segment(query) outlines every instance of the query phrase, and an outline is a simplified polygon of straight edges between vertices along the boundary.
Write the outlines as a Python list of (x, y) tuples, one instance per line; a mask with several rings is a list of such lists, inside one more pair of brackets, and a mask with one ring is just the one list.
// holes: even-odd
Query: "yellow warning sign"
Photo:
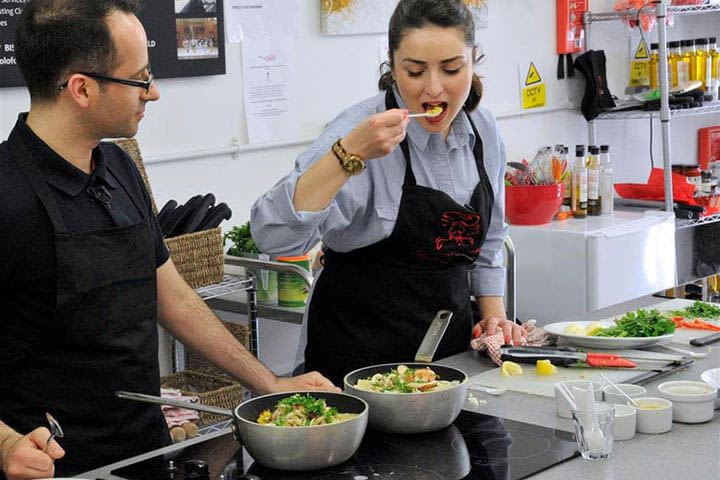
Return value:
[[(527, 109), (541, 107), (546, 104), (546, 86), (542, 79), (540, 73), (532, 61), (525, 76), (524, 86), (521, 84), (522, 109)], [(518, 66), (520, 80), (522, 81), (522, 66)]]
[(636, 50), (634, 58), (637, 60), (649, 60), (649, 55), (647, 45), (644, 40), (641, 39)]
[(527, 86), (542, 82), (541, 76), (538, 71), (533, 62), (531, 62), (526, 78), (525, 83), (526, 87)]
[(541, 107), (546, 104), (546, 87), (544, 83), (540, 83), (522, 88), (522, 108), (527, 109)]
[(643, 39), (640, 39), (639, 43), (636, 49), (634, 57), (630, 63), (630, 73), (629, 86), (634, 87), (649, 86), (649, 53), (647, 47), (647, 45)]

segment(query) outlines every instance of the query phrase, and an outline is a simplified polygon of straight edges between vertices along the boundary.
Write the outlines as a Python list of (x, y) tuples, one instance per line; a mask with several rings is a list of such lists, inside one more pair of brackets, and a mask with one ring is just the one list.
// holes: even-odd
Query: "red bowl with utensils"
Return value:
[(548, 185), (506, 185), (505, 190), (505, 212), (507, 221), (514, 225), (540, 225), (550, 223), (562, 204), (564, 188), (564, 184), (550, 184)]

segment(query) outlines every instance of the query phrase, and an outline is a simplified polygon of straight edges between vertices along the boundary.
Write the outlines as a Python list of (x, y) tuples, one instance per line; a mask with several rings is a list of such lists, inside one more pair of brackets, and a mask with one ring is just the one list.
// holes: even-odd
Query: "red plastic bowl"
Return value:
[(505, 212), (507, 221), (514, 225), (540, 225), (549, 223), (562, 205), (564, 184), (551, 184), (549, 185), (509, 185), (505, 187)]

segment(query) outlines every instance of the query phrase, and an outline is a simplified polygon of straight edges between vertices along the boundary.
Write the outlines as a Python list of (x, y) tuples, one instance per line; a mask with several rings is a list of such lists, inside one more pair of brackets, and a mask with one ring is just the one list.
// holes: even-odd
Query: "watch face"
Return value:
[(355, 157), (350, 157), (352, 158), (347, 159), (344, 166), (346, 171), (351, 174), (355, 174), (361, 172), (365, 166), (365, 162)]

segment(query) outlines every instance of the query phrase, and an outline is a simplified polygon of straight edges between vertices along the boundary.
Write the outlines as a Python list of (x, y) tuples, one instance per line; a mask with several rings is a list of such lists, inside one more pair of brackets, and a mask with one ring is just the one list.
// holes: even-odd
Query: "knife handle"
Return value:
[(520, 363), (534, 364), (539, 360), (549, 360), (553, 365), (560, 366), (564, 366), (577, 363), (579, 359), (575, 356), (571, 356), (558, 352), (554, 352), (524, 351), (521, 349), (514, 349), (509, 351), (501, 349), (501, 360), (506, 361), (512, 361)]
[(693, 339), (688, 342), (694, 346), (704, 346), (715, 342), (720, 341), (720, 332), (712, 334), (702, 337)]

